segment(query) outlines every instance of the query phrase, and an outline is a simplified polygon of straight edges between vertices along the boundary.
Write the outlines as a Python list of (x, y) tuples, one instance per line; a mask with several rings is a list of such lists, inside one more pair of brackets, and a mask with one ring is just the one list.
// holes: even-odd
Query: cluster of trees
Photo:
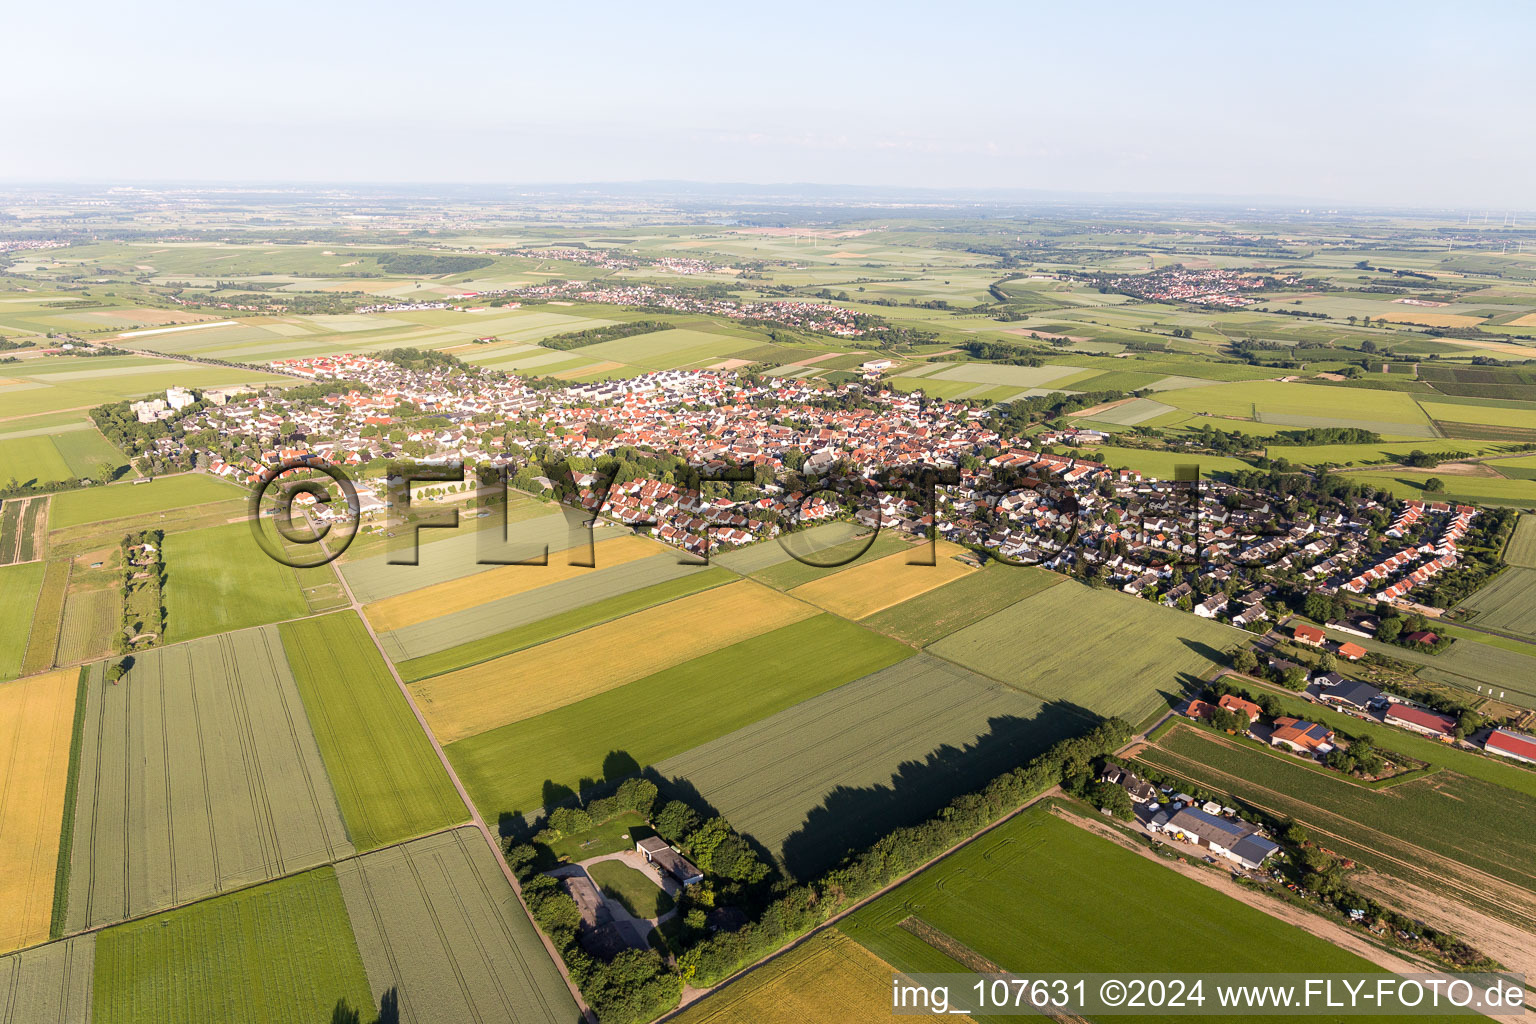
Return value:
[[(164, 588), (166, 580), (166, 567), (163, 556), (164, 531), (152, 529), (125, 535), (120, 542), (124, 563), (121, 585), (123, 598), (121, 630), (113, 642), (118, 653), (127, 652), (134, 638), (147, 633), (154, 634), (156, 645), (164, 639), (167, 614), (164, 601)], [(135, 560), (133, 548), (144, 548), (145, 556)], [(134, 578), (142, 574), (142, 579)]]
[[(411, 347), (386, 350), (376, 357), (408, 370), (429, 370), (434, 368), (459, 369), (473, 369), (451, 354), (431, 349), (420, 349)], [(326, 394), (336, 389), (336, 384), (329, 384), (326, 389)]]
[(655, 320), (638, 320), (560, 334), (542, 339), (537, 343), (542, 347), (558, 350), (569, 350), (638, 335), (671, 329), (673, 325), (667, 321)]
[[(1040, 357), (1023, 352), (1017, 347), (1009, 344), (979, 340), (962, 342), (957, 347), (972, 358), (999, 364), (1033, 367), (1042, 365), (1043, 361)], [(937, 357), (952, 360), (959, 356)]]
[(1056, 392), (1041, 396), (1018, 398), (989, 411), (989, 425), (1004, 437), (1015, 437), (1032, 425), (1061, 418), (1086, 408), (1127, 397), (1127, 393), (1119, 390), (1105, 390), (1078, 393), (1074, 395)]
[(1358, 428), (1334, 427), (1322, 427), (1297, 430), (1280, 431), (1269, 437), (1257, 437), (1238, 431), (1227, 431), (1205, 423), (1192, 428), (1189, 432), (1200, 446), (1221, 454), (1234, 454), (1263, 448), (1268, 444), (1300, 446), (1313, 446), (1343, 444), (1372, 444), (1381, 442), (1381, 436), (1375, 432)]
[[(378, 265), (384, 272), (402, 276), (426, 276), (465, 273), (490, 266), (494, 261), (488, 257), (421, 253), (384, 252), (366, 254), (377, 259)], [(344, 271), (327, 271), (344, 276)]]

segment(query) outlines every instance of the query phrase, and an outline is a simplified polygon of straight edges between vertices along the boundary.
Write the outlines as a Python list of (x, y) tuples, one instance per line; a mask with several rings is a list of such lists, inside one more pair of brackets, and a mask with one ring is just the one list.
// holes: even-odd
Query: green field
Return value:
[(1463, 602), (1461, 609), (1471, 613), (1471, 622), (1480, 627), (1509, 633), (1527, 639), (1536, 640), (1536, 569), (1513, 566), (1505, 569), (1489, 584), (1481, 588)]
[(933, 657), (920, 655), (805, 701), (656, 765), (664, 788), (695, 789), (736, 827), (772, 851), (797, 878), (811, 877), (894, 828), (922, 820), (954, 798), (1023, 763), (1061, 737), (1085, 731), (1090, 721), (1062, 707), (1044, 707), (1034, 698)]
[(819, 615), (738, 643), (576, 703), (447, 745), (446, 751), (486, 821), (497, 821), (503, 813), (530, 813), (583, 786), (583, 780), (615, 781), (638, 769), (683, 752), (847, 682), (891, 665), (911, 652), (832, 615)]
[(0, 680), (12, 678), (19, 674), (27, 647), (34, 613), (46, 568), (45, 563), (39, 561), (16, 565), (0, 566), (0, 623), (5, 623), (5, 628), (0, 630)]
[(0, 958), (0, 1024), (92, 1024), (92, 988), (96, 934), (85, 935), (40, 946)]
[(1197, 466), (1202, 479), (1208, 479), (1217, 474), (1251, 470), (1252, 464), (1239, 458), (1156, 450), (1102, 446), (1088, 451), (1089, 456), (1113, 469), (1127, 468), (1152, 478), (1164, 480), (1175, 479), (1176, 466)]
[(1242, 631), (1125, 594), (1071, 583), (1053, 587), (938, 641), (931, 649), (941, 656), (1018, 687), (1046, 701), (1064, 701), (1103, 716), (1120, 716), (1135, 725), (1169, 707), (1178, 697), (1210, 674), (1224, 651), (1244, 638)]
[(4, 478), (0, 483), (10, 480), (23, 484), (58, 482), (73, 476), (68, 465), (50, 437), (44, 435), (7, 439), (0, 439), (0, 473)]
[[(1464, 865), (1536, 893), (1536, 799), (1494, 784), (1445, 771), (1386, 788), (1372, 789), (1192, 728), (1175, 728), (1137, 756), (1143, 761), (1251, 803), (1277, 815), (1295, 818), (1346, 841), (1359, 843), (1389, 857), (1403, 859), (1427, 871), (1445, 870), (1449, 879)], [(1497, 830), (1484, 827), (1489, 820), (1502, 823)]]
[(349, 611), (282, 624), (279, 628), (282, 644), (331, 780), (351, 842), (359, 850), (370, 849), (465, 820), (468, 814), (424, 732), (392, 677), (356, 613)]
[[(1317, 937), (1050, 814), (1046, 808), (1035, 806), (845, 919), (838, 927), (894, 967), (907, 972), (957, 973), (976, 969), (945, 954), (920, 935), (959, 945), (1013, 972), (1375, 972), (1373, 965)], [(1244, 1020), (1289, 1020), (1245, 1015)]]
[(66, 599), (56, 659), (58, 664), (64, 665), (104, 656), (110, 652), (113, 638), (120, 626), (122, 599), (121, 591), (115, 589), (71, 592)]
[(140, 653), (130, 673), (115, 685), (105, 682), (103, 664), (94, 665), (88, 682), (69, 878), (67, 930), (105, 924), (155, 911), (332, 860), (352, 852), (300, 695), (283, 659), (276, 630), (269, 627)]
[(1060, 575), (1030, 566), (1010, 566), (990, 561), (986, 567), (864, 619), (863, 624), (908, 643), (925, 646), (1007, 607), (1064, 581)]
[[(738, 576), (726, 569), (716, 567), (708, 569), (690, 568), (686, 575), (559, 612), (544, 618), (431, 654), (398, 663), (398, 670), (406, 681), (411, 682), (489, 660), (692, 594), (738, 580)], [(387, 652), (397, 648), (396, 633), (414, 633), (415, 627), (380, 637)], [(562, 589), (560, 596), (551, 598), (550, 605), (557, 607), (571, 594)], [(563, 582), (548, 589), (564, 588)], [(630, 569), (628, 564), (615, 570)]]
[(608, 898), (616, 899), (632, 916), (644, 919), (654, 919), (674, 908), (674, 902), (651, 878), (620, 861), (606, 861), (591, 865), (587, 872)]
[(827, 560), (825, 552), (867, 534), (868, 529), (852, 522), (833, 521), (805, 529), (782, 534), (777, 539), (757, 543), (712, 557), (712, 561), (744, 574), (754, 574), (771, 566), (794, 560), (796, 555), (811, 561)]
[(296, 570), (271, 558), (257, 543), (244, 522), (166, 534), (164, 541), (164, 558), (167, 568), (165, 591), (167, 641), (173, 642), (295, 618), (310, 613)]
[(573, 350), (572, 354), (586, 357), (590, 362), (605, 361), (621, 362), (636, 368), (636, 372), (661, 370), (720, 361), (741, 352), (760, 346), (767, 339), (738, 337), (690, 329), (673, 329), (644, 334), (596, 344)]
[(497, 864), (496, 857), (477, 830), (465, 827), (343, 862), (335, 869), (374, 1001), (380, 1004), (391, 989), (398, 991), (400, 1020), (412, 1024), (462, 1024), (467, 1021), (505, 1021), (511, 1024), (573, 1024), (580, 1019), (570, 993)]
[(239, 497), (247, 493), (242, 488), (210, 476), (191, 473), (155, 479), (150, 482), (117, 484), (61, 493), (54, 496), (49, 524), (51, 530), (130, 517), (143, 518), (145, 526), (153, 526), (154, 513), (186, 506), (214, 502)]
[(334, 870), (326, 867), (103, 931), (96, 943), (93, 1024), (273, 1024), (280, 1021), (326, 1022), (340, 999), (364, 1011), (364, 1020), (372, 1020), (373, 1001)]
[(795, 558), (769, 566), (752, 574), (753, 578), (781, 590), (786, 590), (836, 573), (851, 566), (863, 564), (904, 549), (914, 551), (913, 558), (926, 558), (926, 552), (912, 546), (893, 533), (886, 532), (872, 537), (860, 537), (802, 557), (819, 564), (813, 565)]
[(1536, 515), (1521, 515), (1504, 553), (1504, 560), (1510, 565), (1525, 568), (1536, 568)]
[[(1160, 392), (1157, 400), (1181, 410), (1213, 416), (1258, 420), (1265, 423), (1299, 427), (1329, 425), (1356, 426), (1381, 433), (1429, 437), (1435, 436), (1426, 415), (1410, 395), (1369, 389), (1341, 389), (1322, 385), (1271, 381), (1249, 381)], [(1349, 416), (1341, 418), (1340, 411), (1347, 411)]]

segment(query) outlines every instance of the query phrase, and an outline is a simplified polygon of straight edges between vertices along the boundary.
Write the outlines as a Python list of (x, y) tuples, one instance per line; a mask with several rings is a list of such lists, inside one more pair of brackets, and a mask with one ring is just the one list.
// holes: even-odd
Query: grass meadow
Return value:
[(246, 523), (231, 523), (220, 526), (165, 534), (164, 557), (167, 567), (165, 601), (167, 612), (166, 641), (173, 642), (304, 616), (310, 612), (296, 570), (271, 558), (254, 540)]
[(41, 561), (0, 567), (0, 622), (6, 623), (6, 628), (0, 631), (0, 680), (13, 678), (19, 674), (28, 643), (34, 613), (45, 572), (45, 565)]
[(154, 513), (187, 506), (210, 503), (242, 496), (247, 492), (237, 486), (207, 475), (187, 473), (173, 476), (161, 477), (147, 483), (123, 483), (60, 493), (54, 496), (49, 523), (50, 530), (133, 517), (153, 517)]
[(584, 790), (583, 780), (614, 781), (626, 774), (685, 751), (901, 660), (910, 651), (831, 615), (820, 615), (757, 636), (581, 701), (450, 744), (447, 753), (485, 819), (493, 822), (502, 814), (535, 811), (553, 799)]
[(431, 745), (355, 613), (348, 611), (283, 624), (277, 629), (352, 843), (357, 850), (371, 849), (466, 820), (468, 813)]
[(336, 859), (353, 852), (298, 692), (284, 660), (276, 630), (263, 628), (139, 653), (131, 671), (116, 685), (106, 682), (103, 664), (94, 665), (88, 681), (69, 876), (67, 931), (112, 923)]

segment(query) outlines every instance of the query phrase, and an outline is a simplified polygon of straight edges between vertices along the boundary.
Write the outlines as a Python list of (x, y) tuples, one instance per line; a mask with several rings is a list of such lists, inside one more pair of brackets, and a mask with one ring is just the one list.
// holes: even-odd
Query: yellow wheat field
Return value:
[(46, 940), (49, 933), (79, 670), (68, 669), (35, 676), (0, 685), (0, 908), (0, 953)]
[(601, 569), (676, 550), (646, 538), (628, 535), (600, 542), (592, 548), (594, 568), (567, 565), (569, 557), (583, 557), (581, 546), (567, 553), (552, 553), (547, 566), (527, 565), (501, 567), (390, 597), (365, 606), (364, 613), (376, 630), (383, 631), (399, 629), (501, 598), (515, 595)]
[(1416, 311), (1391, 312), (1380, 315), (1375, 319), (1437, 327), (1468, 327), (1477, 325), (1483, 322), (1484, 318), (1470, 315), (1423, 312)]
[[(896, 972), (891, 966), (837, 929), (821, 931), (794, 950), (762, 966), (691, 1007), (675, 1018), (676, 1024), (886, 1024), (893, 1020), (891, 1005), (891, 980)], [(944, 1018), (953, 1021), (972, 1021), (971, 1017), (952, 1013)]]
[(817, 613), (813, 607), (755, 582), (742, 580), (649, 609), (477, 665), (412, 684), (411, 688), (439, 741), (447, 743), (564, 706)]
[(1509, 322), (1509, 326), (1528, 327), (1536, 327), (1536, 313), (1531, 313), (1522, 316)]
[(958, 545), (942, 541), (937, 544), (936, 565), (909, 565), (909, 561), (929, 557), (925, 547), (903, 550), (868, 563), (856, 565), (792, 589), (790, 593), (844, 617), (857, 620), (868, 616), (949, 582), (974, 570), (952, 557), (964, 551)]

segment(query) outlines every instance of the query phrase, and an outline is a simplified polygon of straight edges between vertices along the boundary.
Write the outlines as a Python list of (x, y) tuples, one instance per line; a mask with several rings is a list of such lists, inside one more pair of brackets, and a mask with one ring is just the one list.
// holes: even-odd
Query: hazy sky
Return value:
[(549, 182), (670, 179), (1302, 197), (1322, 200), (1530, 209), (1536, 206), (1536, 62), (1530, 57), (1536, 6), (1528, 3), (1052, 4), (1018, 3), (706, 4), (328, 2), (235, 4), (83, 2), (8, 4), (0, 138), (0, 179), (72, 181), (156, 180)]

